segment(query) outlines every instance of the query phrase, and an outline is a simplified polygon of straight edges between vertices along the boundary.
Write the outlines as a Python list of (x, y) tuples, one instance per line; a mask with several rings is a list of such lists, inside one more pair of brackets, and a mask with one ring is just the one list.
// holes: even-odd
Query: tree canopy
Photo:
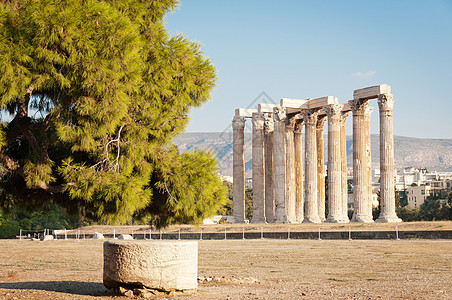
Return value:
[(0, 203), (5, 210), (18, 205), (35, 208), (49, 202), (55, 202), (71, 211), (77, 211), (91, 219), (110, 223), (127, 222), (134, 218), (152, 217), (154, 224), (160, 226), (175, 222), (198, 222), (206, 215), (213, 214), (227, 196), (216, 173), (216, 162), (210, 153), (200, 152), (180, 154), (170, 140), (185, 129), (191, 107), (199, 107), (208, 100), (215, 81), (215, 69), (209, 60), (203, 56), (199, 46), (180, 35), (170, 36), (164, 28), (164, 15), (178, 5), (175, 0), (112, 0), (108, 1), (0, 0), (0, 109), (11, 115), (12, 121), (0, 125)]

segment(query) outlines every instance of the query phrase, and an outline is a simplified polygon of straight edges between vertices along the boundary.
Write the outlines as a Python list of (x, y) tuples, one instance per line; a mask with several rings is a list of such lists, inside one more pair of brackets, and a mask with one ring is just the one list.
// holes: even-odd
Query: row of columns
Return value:
[[(327, 222), (348, 222), (347, 209), (347, 171), (345, 121), (349, 113), (342, 105), (332, 104), (319, 109), (303, 109), (299, 113), (288, 116), (284, 107), (275, 107), (272, 113), (260, 112), (252, 112), (253, 131), (252, 136), (253, 207), (253, 217), (251, 221), (255, 223), (270, 222), (297, 223), (302, 222), (320, 223), (325, 220), (325, 191), (323, 151), (323, 126), (328, 119), (328, 209)], [(353, 180), (354, 214), (351, 222), (372, 222), (372, 195), (370, 141), (370, 115), (373, 109), (367, 106), (369, 99), (358, 98), (348, 102), (353, 114)], [(392, 119), (393, 99), (391, 94), (378, 95), (378, 102), (380, 113), (380, 124), (381, 214), (377, 221), (388, 222), (400, 222), (395, 213), (393, 128)], [(245, 218), (244, 202), (245, 194), (244, 127), (246, 119), (242, 116), (235, 116), (233, 121), (234, 201), (233, 211), (236, 222), (243, 222)], [(305, 130), (304, 158), (303, 153), (302, 136), (303, 126)], [(303, 158), (306, 163), (303, 171)]]

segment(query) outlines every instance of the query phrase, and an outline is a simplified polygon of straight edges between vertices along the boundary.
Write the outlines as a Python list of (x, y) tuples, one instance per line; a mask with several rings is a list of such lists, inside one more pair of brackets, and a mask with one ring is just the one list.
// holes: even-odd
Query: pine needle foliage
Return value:
[(0, 127), (0, 165), (4, 170), (0, 187), (0, 204), (6, 208), (12, 205), (37, 206), (53, 201), (71, 211), (81, 211), (94, 220), (106, 223), (128, 223), (134, 218), (147, 218), (159, 227), (175, 223), (198, 223), (205, 217), (213, 214), (225, 200), (225, 191), (217, 174), (216, 163), (211, 154), (199, 151), (181, 155), (172, 144), (172, 138), (185, 130), (191, 108), (200, 106), (208, 100), (216, 78), (214, 67), (201, 51), (200, 46), (179, 35), (170, 37), (163, 24), (165, 14), (178, 6), (175, 0), (130, 0), (92, 1), (22, 0), (10, 1), (0, 0), (0, 109), (13, 117), (12, 121)]

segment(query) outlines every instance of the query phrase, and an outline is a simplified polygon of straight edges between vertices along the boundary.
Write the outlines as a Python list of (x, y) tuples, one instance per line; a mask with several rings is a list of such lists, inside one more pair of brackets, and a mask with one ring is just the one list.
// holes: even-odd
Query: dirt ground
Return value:
[[(279, 240), (254, 240), (233, 240), (199, 241), (198, 276), (206, 278), (200, 282), (197, 291), (193, 293), (178, 293), (171, 295), (156, 295), (155, 299), (356, 299), (452, 299), (452, 240)], [(102, 240), (76, 240), (63, 241), (0, 240), (0, 299), (128, 299), (123, 296), (108, 295), (102, 283)], [(437, 223), (431, 227), (447, 228), (451, 225)]]

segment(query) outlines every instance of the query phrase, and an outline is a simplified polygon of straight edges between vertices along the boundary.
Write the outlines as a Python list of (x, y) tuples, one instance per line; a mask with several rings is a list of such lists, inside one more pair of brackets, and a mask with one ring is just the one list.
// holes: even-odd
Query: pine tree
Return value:
[(206, 215), (213, 214), (227, 196), (216, 173), (216, 164), (210, 153), (200, 152), (180, 154), (172, 144), (172, 138), (183, 131), (187, 124), (190, 109), (201, 105), (208, 100), (215, 81), (215, 70), (209, 60), (204, 57), (198, 45), (181, 36), (170, 36), (163, 27), (164, 15), (178, 5), (175, 0), (133, 0), (89, 1), (22, 0), (10, 1), (0, 0), (0, 109), (11, 114), (13, 120), (0, 126), (0, 166), (5, 170), (1, 174), (0, 195), (2, 207), (23, 206), (34, 208), (53, 201), (73, 212), (82, 212), (87, 218), (109, 223), (129, 223), (133, 217), (151, 217), (158, 226), (178, 222), (198, 222)]

